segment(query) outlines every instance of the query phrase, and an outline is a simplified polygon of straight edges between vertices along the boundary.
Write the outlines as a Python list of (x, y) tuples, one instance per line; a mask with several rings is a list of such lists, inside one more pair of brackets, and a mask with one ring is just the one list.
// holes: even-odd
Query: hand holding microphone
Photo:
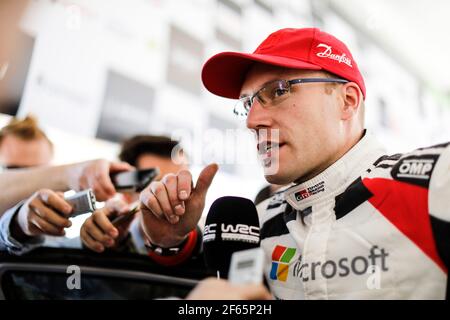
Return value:
[(206, 220), (203, 240), (204, 256), (210, 275), (219, 275), (221, 279), (208, 278), (200, 282), (194, 290), (188, 295), (187, 299), (201, 300), (206, 299), (230, 299), (234, 300), (241, 299), (258, 300), (273, 299), (267, 288), (263, 283), (264, 255), (260, 245), (260, 233), (259, 220), (255, 205), (248, 199), (237, 197), (223, 197), (216, 200), (211, 207)]
[(205, 226), (203, 238), (203, 247), (205, 262), (210, 275), (216, 275), (224, 279), (228, 279), (231, 284), (240, 285), (248, 284), (255, 285), (264, 285), (268, 287), (264, 274), (264, 260), (265, 258), (263, 250), (260, 246), (260, 230), (259, 217), (254, 203), (248, 199), (239, 197), (221, 197), (212, 204), (207, 216)]

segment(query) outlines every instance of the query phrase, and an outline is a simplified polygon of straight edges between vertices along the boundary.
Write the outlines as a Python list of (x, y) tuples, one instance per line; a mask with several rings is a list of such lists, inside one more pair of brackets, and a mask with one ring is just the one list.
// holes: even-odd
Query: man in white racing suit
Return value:
[(444, 144), (415, 151), (411, 153), (387, 156), (373, 137), (367, 133), (349, 152), (317, 176), (278, 193), (258, 206), (261, 219), (261, 243), (267, 255), (266, 275), (272, 292), (275, 297), (282, 299), (442, 299), (446, 296), (450, 238), (449, 185), (450, 144)]
[[(207, 60), (202, 71), (202, 80), (208, 90), (217, 95), (238, 100), (234, 110), (236, 114), (246, 116), (247, 127), (256, 132), (258, 152), (262, 159), (266, 180), (270, 183), (288, 186), (259, 205), (261, 244), (266, 254), (265, 274), (272, 294), (279, 299), (443, 299), (447, 297), (450, 236), (450, 144), (442, 144), (404, 154), (387, 155), (369, 132), (365, 131), (364, 116), (366, 90), (363, 78), (353, 57), (346, 45), (333, 36), (315, 28), (283, 29), (270, 34), (252, 54), (233, 52), (220, 53)], [(217, 165), (209, 165), (201, 173), (195, 187), (190, 172), (183, 171), (153, 183), (141, 193), (142, 208), (145, 219), (154, 220), (156, 227), (147, 234), (150, 242), (162, 247), (178, 246), (194, 230), (203, 210), (205, 195), (217, 170)], [(196, 298), (220, 298), (222, 294), (233, 291), (231, 285), (209, 282), (196, 290)]]

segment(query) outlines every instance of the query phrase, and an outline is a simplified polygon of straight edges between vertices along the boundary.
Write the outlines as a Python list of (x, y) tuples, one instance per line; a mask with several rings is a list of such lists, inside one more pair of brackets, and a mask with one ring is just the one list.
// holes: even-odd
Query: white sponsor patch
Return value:
[(353, 67), (351, 59), (344, 54), (340, 55), (333, 53), (332, 48), (331, 46), (322, 43), (317, 46), (317, 48), (324, 48), (324, 51), (322, 52), (317, 53), (316, 55), (321, 58), (328, 58), (336, 61), (339, 63), (343, 63), (349, 66), (349, 67)]
[(434, 159), (405, 159), (399, 167), (397, 177), (407, 178), (426, 179), (430, 179), (430, 174), (433, 168), (434, 163)]

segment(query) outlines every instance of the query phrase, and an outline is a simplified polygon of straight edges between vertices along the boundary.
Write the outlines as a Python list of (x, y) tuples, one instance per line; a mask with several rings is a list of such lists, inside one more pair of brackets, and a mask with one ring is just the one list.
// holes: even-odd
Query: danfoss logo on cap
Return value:
[(340, 55), (333, 53), (332, 48), (331, 46), (322, 43), (317, 46), (317, 48), (324, 48), (324, 51), (322, 52), (317, 53), (316, 55), (321, 58), (328, 58), (339, 62), (340, 63), (344, 63), (349, 66), (352, 67), (352, 62), (350, 58), (346, 56), (345, 52), (341, 55)]

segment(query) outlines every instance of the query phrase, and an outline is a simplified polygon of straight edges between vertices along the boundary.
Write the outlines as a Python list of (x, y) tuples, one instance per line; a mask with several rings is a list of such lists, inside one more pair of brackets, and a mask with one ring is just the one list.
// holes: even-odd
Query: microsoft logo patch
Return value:
[(285, 282), (286, 281), (289, 269), (289, 263), (294, 256), (296, 252), (296, 248), (290, 248), (278, 245), (274, 249), (272, 253), (272, 266), (270, 274), (270, 279), (277, 280)]

